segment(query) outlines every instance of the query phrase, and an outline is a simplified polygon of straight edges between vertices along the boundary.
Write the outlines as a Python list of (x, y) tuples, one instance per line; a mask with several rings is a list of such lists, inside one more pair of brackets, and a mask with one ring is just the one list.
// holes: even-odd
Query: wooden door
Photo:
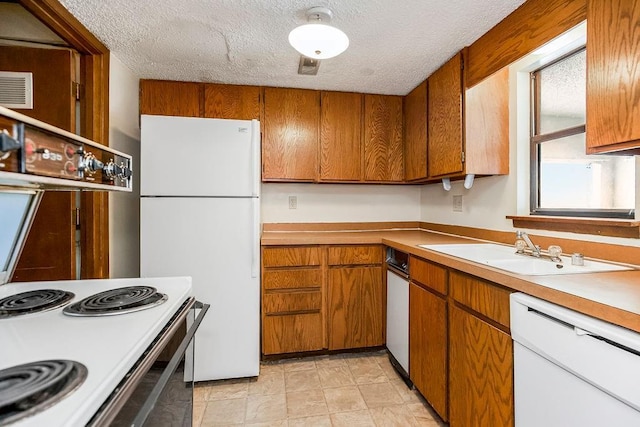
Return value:
[(331, 181), (360, 181), (362, 176), (361, 133), (362, 103), (362, 95), (357, 93), (331, 92), (322, 92), (321, 96), (320, 175), (320, 180)]
[(449, 375), (450, 383), (450, 427), (465, 427), (514, 426), (513, 387), (513, 344), (509, 335), (452, 304), (449, 311), (450, 343)]
[(328, 312), (329, 332), (329, 350), (334, 350), (378, 346), (383, 344), (383, 296), (382, 267), (342, 267), (329, 270)]
[(204, 117), (210, 118), (231, 119), (243, 120), (260, 119), (261, 88), (257, 86), (223, 85), (224, 84), (204, 84)]
[(308, 90), (275, 88), (264, 88), (264, 111), (262, 153), (262, 162), (263, 166), (262, 175), (263, 180), (279, 180), (316, 181), (318, 176), (318, 157), (320, 106), (320, 92)]
[(363, 141), (364, 149), (364, 180), (369, 181), (392, 182), (402, 182), (404, 175), (403, 164), (402, 127), (402, 97), (365, 94), (364, 99), (364, 137)]
[(588, 47), (586, 51), (587, 71), (587, 90), (586, 107), (587, 111), (586, 132), (586, 145), (588, 154), (608, 152), (618, 150), (633, 151), (621, 154), (640, 154), (640, 76), (640, 68), (637, 61), (640, 56), (640, 2), (633, 0), (589, 0), (587, 8), (587, 33)]
[(409, 359), (410, 377), (416, 387), (441, 417), (446, 421), (447, 417), (448, 380), (447, 375), (447, 304), (445, 299), (426, 289), (415, 282), (411, 282), (409, 300), (409, 324), (410, 338)]
[(404, 97), (403, 104), (404, 124), (403, 122), (405, 148), (404, 146), (405, 181), (411, 181), (425, 179), (428, 177), (427, 172), (427, 110), (428, 102), (427, 100), (428, 92), (426, 80)]
[(462, 121), (463, 110), (462, 57), (460, 52), (429, 77), (428, 82), (429, 87), (428, 106), (428, 171), (430, 177), (446, 176), (463, 172), (463, 131)]
[[(12, 281), (62, 280), (76, 278), (76, 248), (75, 244), (76, 222), (76, 192), (54, 192), (48, 191), (44, 196), (33, 223), (17, 266)], [(75, 132), (76, 123), (75, 114), (75, 98), (72, 94), (72, 83), (75, 78), (76, 55), (72, 50), (52, 49), (40, 49), (12, 46), (1, 46), (0, 51), (0, 70), (28, 72), (33, 72), (33, 109), (16, 111), (69, 131)]]

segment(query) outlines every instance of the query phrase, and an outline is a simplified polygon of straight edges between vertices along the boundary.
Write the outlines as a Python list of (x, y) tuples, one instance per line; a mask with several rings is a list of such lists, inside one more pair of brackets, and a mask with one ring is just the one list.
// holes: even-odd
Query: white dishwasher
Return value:
[(386, 344), (390, 354), (390, 360), (398, 372), (407, 380), (409, 369), (409, 288), (408, 255), (388, 247), (387, 256), (387, 288), (386, 321)]
[(514, 366), (515, 427), (540, 427), (640, 426), (640, 334), (524, 294), (514, 293), (511, 297), (511, 330), (514, 343)]

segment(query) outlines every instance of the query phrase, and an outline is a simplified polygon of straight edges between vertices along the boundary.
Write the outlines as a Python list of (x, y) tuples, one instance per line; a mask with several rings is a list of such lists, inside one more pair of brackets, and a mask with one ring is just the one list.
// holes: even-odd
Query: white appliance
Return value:
[(198, 381), (255, 376), (259, 374), (260, 340), (259, 238), (260, 234), (260, 130), (258, 120), (247, 121), (142, 115), (141, 120), (141, 224), (140, 228), (141, 250), (141, 275), (145, 277), (192, 276), (194, 293), (197, 299), (210, 303), (211, 307), (196, 335), (194, 379)]
[(640, 426), (640, 334), (524, 294), (511, 294), (511, 329), (514, 342), (515, 385), (515, 423), (517, 427), (540, 426), (555, 427), (584, 427), (609, 425), (614, 426)]
[(387, 347), (392, 357), (392, 362), (396, 368), (401, 367), (397, 370), (405, 377), (408, 377), (409, 367), (409, 281), (407, 255), (392, 248), (388, 248), (387, 263), (387, 294), (386, 339)]

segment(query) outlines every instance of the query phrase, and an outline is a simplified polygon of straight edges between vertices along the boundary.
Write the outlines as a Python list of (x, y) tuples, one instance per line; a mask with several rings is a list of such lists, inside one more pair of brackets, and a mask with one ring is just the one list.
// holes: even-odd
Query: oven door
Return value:
[[(151, 426), (155, 427), (172, 426), (191, 426), (193, 407), (193, 372), (185, 372), (185, 366), (193, 366), (194, 345), (190, 345), (194, 339), (194, 335), (210, 306), (190, 299), (169, 324), (165, 333), (160, 335), (156, 343), (152, 344), (141, 358), (114, 391), (112, 396), (89, 424), (93, 426)], [(173, 352), (168, 363), (159, 360), (160, 355), (175, 334), (179, 333), (186, 318), (191, 326), (177, 348)], [(188, 358), (191, 363), (184, 363)]]

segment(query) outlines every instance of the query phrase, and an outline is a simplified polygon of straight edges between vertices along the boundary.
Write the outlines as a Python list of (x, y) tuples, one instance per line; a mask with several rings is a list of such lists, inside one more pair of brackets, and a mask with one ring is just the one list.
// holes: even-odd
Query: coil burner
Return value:
[(16, 366), (0, 370), (0, 426), (7, 425), (42, 411), (58, 402), (75, 390), (83, 383), (87, 375), (87, 369), (83, 364), (68, 360), (45, 360)]
[(78, 302), (65, 307), (62, 313), (72, 316), (103, 316), (123, 314), (142, 310), (154, 307), (167, 301), (167, 295), (158, 292), (154, 287), (146, 286), (132, 286), (109, 290), (88, 297)]
[(73, 293), (55, 289), (37, 289), (39, 290), (28, 291), (13, 295), (0, 299), (0, 319), (12, 317), (27, 314), (41, 312), (57, 308), (66, 304), (75, 296)]

